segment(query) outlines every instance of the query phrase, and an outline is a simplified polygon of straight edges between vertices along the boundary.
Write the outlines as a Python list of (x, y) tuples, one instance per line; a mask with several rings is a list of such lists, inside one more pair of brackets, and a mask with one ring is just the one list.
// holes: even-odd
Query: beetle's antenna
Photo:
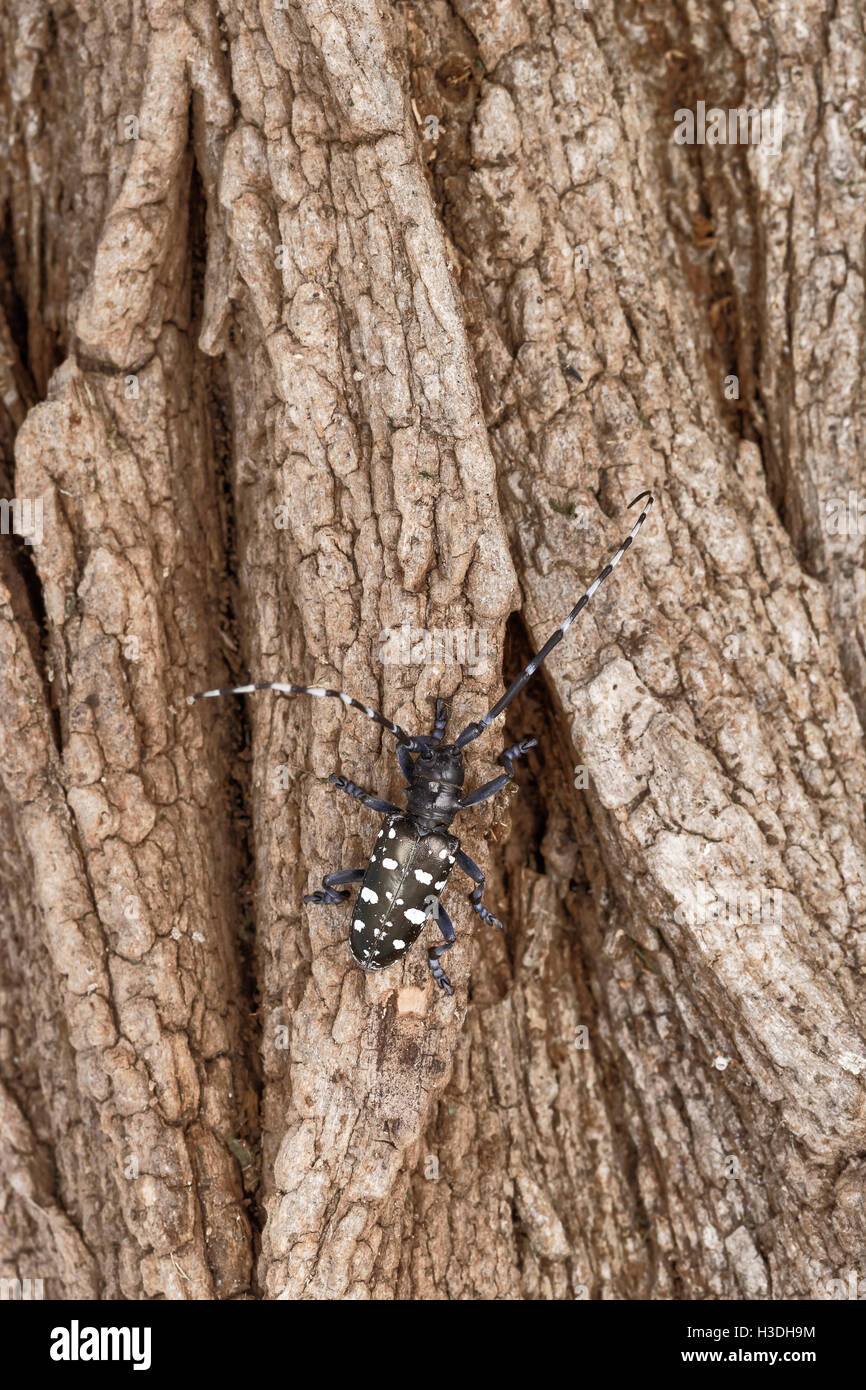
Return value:
[(545, 644), (508, 688), (505, 693), (481, 721), (469, 724), (455, 741), (455, 748), (460, 749), (484, 733), (487, 728), (526, 685), (550, 653), (562, 639), (603, 581), (608, 577), (635, 539), (655, 499), (650, 491), (644, 491), (632, 500), (629, 509), (644, 498), (649, 499), (628, 536), (615, 554), (582, 596), (561, 625), (554, 632)]
[(355, 708), (396, 736), (400, 744), (406, 745), (412, 751), (420, 751), (420, 747), (416, 740), (399, 726), (379, 713), (348, 695), (332, 689), (313, 686), (302, 686), (289, 683), (271, 682), (259, 683), (208, 690), (187, 697), (187, 703), (192, 704), (201, 699), (252, 693), (257, 691), (268, 690), (288, 694), (305, 694), (320, 698), (327, 697), (340, 699), (347, 707)]

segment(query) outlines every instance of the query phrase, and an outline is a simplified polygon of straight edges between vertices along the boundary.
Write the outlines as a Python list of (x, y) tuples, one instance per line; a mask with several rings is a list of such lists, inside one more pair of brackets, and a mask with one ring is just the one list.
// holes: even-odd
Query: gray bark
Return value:
[[(149, 1298), (827, 1298), (863, 1259), (864, 698), (862, 536), (829, 527), (830, 503), (862, 488), (863, 24), (850, 3), (828, 15), (802, 3), (581, 8), (570, 0), (308, 0), (100, 5), (2, 4), (4, 291), (0, 337), (2, 496), (46, 501), (42, 543), (1, 538), (0, 605), (2, 1275), (44, 1278), (50, 1296)], [(518, 792), (465, 815), (458, 826), (506, 934), (480, 925), (452, 879), (454, 999), (434, 994), (420, 946), (399, 969), (367, 977), (349, 960), (348, 909), (303, 907), (324, 872), (366, 862), (376, 819), (327, 784), (333, 770), (393, 798), (399, 789), (391, 739), (335, 702), (256, 698), (187, 707), (186, 693), (248, 677), (335, 685), (420, 731), (444, 696), (454, 732), (481, 713), (572, 605), (632, 524), (625, 504), (650, 485), (658, 502), (636, 545), (506, 719), (467, 751), (473, 783), (491, 777), (503, 741), (538, 734)], [(786, 109), (784, 148), (673, 144), (674, 112), (697, 105)], [(383, 635), (406, 624), (431, 634), (480, 635), (488, 660), (383, 661)]]

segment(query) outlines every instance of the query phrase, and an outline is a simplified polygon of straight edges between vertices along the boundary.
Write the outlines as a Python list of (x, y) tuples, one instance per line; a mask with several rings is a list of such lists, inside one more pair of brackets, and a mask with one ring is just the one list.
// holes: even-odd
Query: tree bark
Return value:
[[(4, 134), (0, 425), (2, 497), (44, 501), (43, 537), (0, 541), (0, 779), (2, 1276), (44, 1280), (46, 1296), (105, 1298), (703, 1299), (829, 1297), (861, 1262), (863, 1232), (866, 915), (864, 552), (859, 527), (829, 528), (829, 505), (863, 488), (863, 26), (853, 4), (614, 5), (613, 0), (265, 0), (255, 3), (2, 3)], [(539, 737), (509, 794), (461, 816), (457, 833), (488, 875), (485, 902), (507, 924), (503, 936), (477, 921), (455, 874), (445, 897), (459, 937), (447, 960), (455, 997), (435, 993), (420, 944), (400, 968), (365, 976), (348, 953), (349, 909), (303, 906), (325, 872), (366, 863), (377, 821), (327, 782), (335, 771), (393, 800), (401, 791), (392, 738), (340, 704), (271, 695), (187, 706), (187, 693), (236, 681), (289, 679), (343, 689), (421, 733), (444, 697), (452, 736), (481, 714), (565, 615), (633, 524), (625, 504), (647, 486), (658, 499), (638, 542), (505, 718), (466, 751), (472, 786), (489, 778), (505, 739)], [(697, 104), (785, 110), (783, 147), (674, 143), (674, 114)], [(388, 658), (386, 637), (407, 624), (431, 639), (410, 663)]]

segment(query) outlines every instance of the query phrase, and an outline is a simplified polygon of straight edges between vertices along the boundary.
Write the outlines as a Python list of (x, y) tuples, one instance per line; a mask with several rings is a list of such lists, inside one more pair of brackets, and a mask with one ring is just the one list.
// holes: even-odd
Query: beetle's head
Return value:
[(413, 767), (415, 783), (424, 782), (442, 783), (458, 788), (462, 787), (465, 775), (463, 756), (461, 751), (452, 745), (447, 746), (422, 748), (416, 757)]

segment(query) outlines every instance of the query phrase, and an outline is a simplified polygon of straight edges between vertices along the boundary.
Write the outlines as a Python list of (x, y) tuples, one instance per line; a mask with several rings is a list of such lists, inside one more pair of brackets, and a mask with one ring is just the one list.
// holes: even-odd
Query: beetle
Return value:
[(492, 798), (514, 779), (514, 763), (538, 742), (527, 737), (501, 753), (497, 761), (505, 771), (464, 796), (462, 791), (465, 775), (463, 748), (482, 735), (523, 689), (633, 543), (654, 501), (652, 493), (644, 490), (629, 505), (648, 499), (629, 535), (557, 629), (481, 721), (470, 723), (451, 744), (442, 744), (448, 722), (444, 701), (437, 700), (433, 729), (429, 735), (412, 735), (378, 712), (346, 694), (329, 688), (281, 682), (264, 682), (204, 691), (187, 697), (190, 705), (201, 699), (266, 691), (340, 699), (346, 707), (356, 709), (397, 737), (396, 759), (409, 788), (405, 809), (372, 794), (345, 777), (331, 775), (330, 782), (384, 818), (366, 868), (341, 870), (324, 875), (321, 889), (304, 897), (304, 903), (335, 905), (351, 897), (345, 885), (361, 883), (352, 913), (351, 949), (356, 962), (367, 971), (383, 969), (403, 958), (430, 919), (437, 922), (443, 940), (428, 951), (428, 963), (434, 980), (448, 996), (454, 989), (440, 962), (456, 941), (454, 927), (439, 898), (456, 864), (475, 884), (468, 897), (481, 920), (502, 930), (502, 924), (482, 902), (486, 878), (478, 865), (461, 849), (459, 838), (448, 829), (459, 812)]

